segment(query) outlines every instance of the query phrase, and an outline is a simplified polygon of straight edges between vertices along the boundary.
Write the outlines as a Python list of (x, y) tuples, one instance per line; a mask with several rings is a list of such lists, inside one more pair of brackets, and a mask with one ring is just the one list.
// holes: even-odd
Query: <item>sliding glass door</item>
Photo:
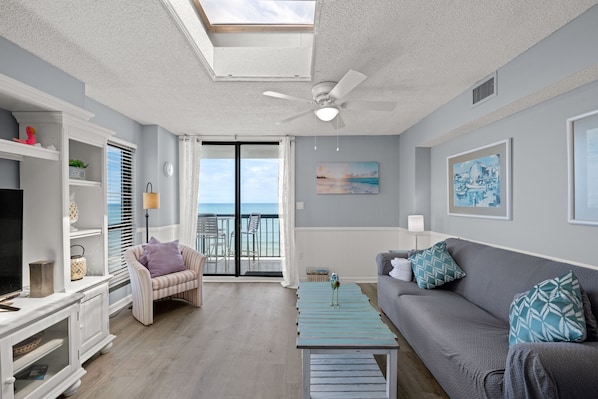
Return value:
[(278, 143), (207, 143), (203, 142), (200, 172), (198, 215), (197, 248), (208, 257), (204, 274), (209, 275), (259, 276), (281, 276), (279, 219), (278, 218)]

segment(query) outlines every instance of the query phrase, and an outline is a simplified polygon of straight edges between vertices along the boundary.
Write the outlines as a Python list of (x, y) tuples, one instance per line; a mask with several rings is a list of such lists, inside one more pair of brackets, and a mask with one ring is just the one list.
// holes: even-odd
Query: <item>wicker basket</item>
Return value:
[(86, 258), (82, 255), (84, 255), (85, 251), (84, 247), (80, 245), (74, 245), (70, 248), (79, 247), (83, 250), (81, 255), (71, 255), (71, 281), (80, 280), (85, 276), (86, 272)]
[(329, 270), (324, 268), (307, 268), (306, 272), (307, 276), (309, 282), (325, 282), (329, 280)]
[(28, 353), (35, 349), (40, 343), (44, 335), (44, 331), (42, 331), (20, 342), (13, 347), (13, 358), (19, 357)]

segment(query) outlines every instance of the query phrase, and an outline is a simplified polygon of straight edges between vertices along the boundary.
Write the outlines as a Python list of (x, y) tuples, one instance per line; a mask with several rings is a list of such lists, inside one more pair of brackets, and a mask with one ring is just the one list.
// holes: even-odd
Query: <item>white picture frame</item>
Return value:
[(447, 172), (448, 214), (452, 216), (459, 216), (511, 220), (511, 138), (460, 153), (447, 158)]
[(567, 119), (567, 141), (568, 163), (568, 222), (573, 224), (598, 225), (598, 110), (596, 110)]

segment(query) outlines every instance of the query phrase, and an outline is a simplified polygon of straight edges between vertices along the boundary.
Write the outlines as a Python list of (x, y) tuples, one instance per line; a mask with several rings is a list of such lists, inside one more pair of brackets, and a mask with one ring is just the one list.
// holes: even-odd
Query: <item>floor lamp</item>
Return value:
[(146, 190), (143, 194), (143, 207), (146, 211), (145, 215), (146, 223), (146, 242), (149, 242), (149, 209), (160, 209), (160, 197), (159, 193), (153, 192), (153, 188), (151, 182), (148, 182), (146, 186)]
[(424, 216), (422, 215), (408, 215), (408, 231), (411, 233), (415, 233), (415, 247), (416, 251), (418, 249), (417, 240), (418, 233), (424, 232)]

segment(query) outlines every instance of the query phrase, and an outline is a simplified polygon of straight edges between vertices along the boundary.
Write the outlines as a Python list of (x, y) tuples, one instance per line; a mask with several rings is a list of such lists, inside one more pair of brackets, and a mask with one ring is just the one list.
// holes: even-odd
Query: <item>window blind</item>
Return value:
[(107, 148), (107, 200), (108, 216), (108, 272), (113, 275), (110, 285), (114, 286), (125, 281), (129, 278), (124, 255), (125, 250), (133, 245), (135, 224), (134, 215), (134, 158), (134, 148), (119, 144), (109, 142)]

